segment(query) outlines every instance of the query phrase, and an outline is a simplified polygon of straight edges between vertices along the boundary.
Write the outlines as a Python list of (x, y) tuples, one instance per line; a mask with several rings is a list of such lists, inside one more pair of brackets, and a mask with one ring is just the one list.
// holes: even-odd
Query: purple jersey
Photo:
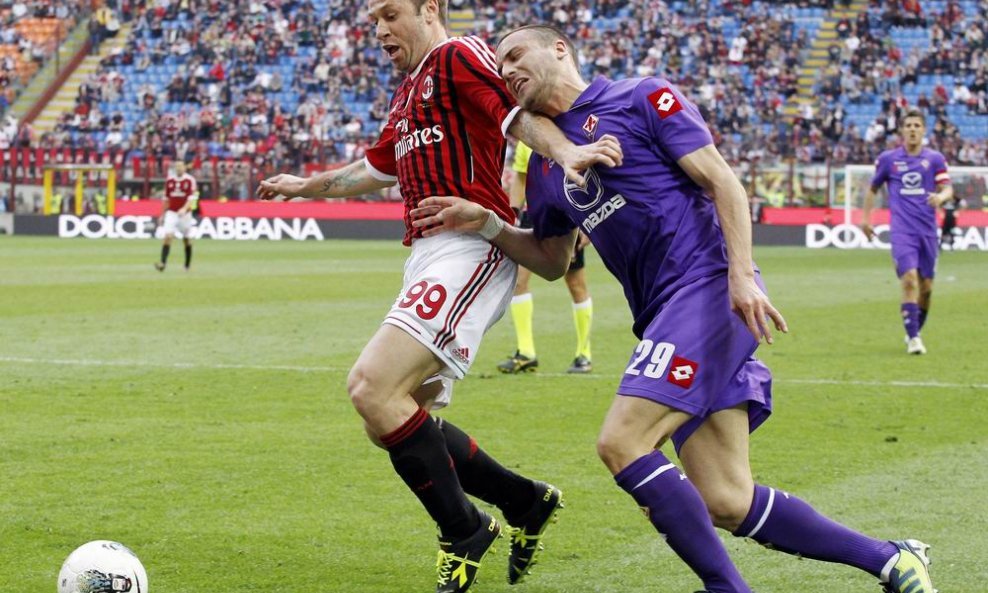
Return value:
[(882, 184), (887, 184), (891, 217), (890, 229), (893, 235), (906, 234), (937, 237), (936, 209), (927, 203), (928, 196), (937, 190), (937, 184), (950, 182), (946, 162), (943, 154), (924, 147), (917, 156), (908, 155), (904, 147), (882, 152), (875, 164), (876, 170), (870, 186), (876, 191)]
[(634, 332), (639, 338), (664, 302), (678, 289), (702, 277), (725, 273), (728, 267), (725, 246), (713, 202), (677, 164), (678, 159), (713, 142), (698, 109), (667, 80), (652, 77), (612, 81), (600, 76), (582, 93), (570, 109), (553, 120), (572, 142), (583, 145), (609, 133), (617, 138), (623, 147), (624, 161), (619, 168), (592, 168), (586, 171), (587, 186), (582, 188), (566, 180), (561, 167), (535, 153), (529, 164), (526, 188), (527, 200), (535, 234), (540, 238), (569, 234), (577, 226), (587, 234), (607, 267), (621, 281), (634, 318)]

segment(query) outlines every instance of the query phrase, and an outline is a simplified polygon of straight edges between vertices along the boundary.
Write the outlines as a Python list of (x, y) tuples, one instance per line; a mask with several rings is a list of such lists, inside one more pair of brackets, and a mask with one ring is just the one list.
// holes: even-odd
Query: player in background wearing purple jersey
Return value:
[(910, 110), (903, 118), (900, 125), (903, 146), (881, 153), (876, 162), (876, 169), (864, 201), (861, 227), (870, 240), (874, 235), (870, 218), (878, 188), (887, 185), (891, 215), (890, 236), (892, 255), (901, 284), (902, 293), (900, 309), (906, 333), (907, 353), (918, 355), (927, 353), (920, 334), (929, 312), (938, 253), (938, 239), (936, 209), (953, 200), (954, 194), (944, 157), (940, 152), (922, 146), (926, 129), (924, 115), (919, 110)]
[[(762, 338), (772, 343), (770, 324), (786, 332), (785, 322), (765, 295), (751, 253), (751, 226), (745, 191), (714, 146), (700, 112), (669, 82), (660, 78), (582, 81), (571, 41), (551, 27), (526, 26), (505, 35), (497, 49), (498, 63), (510, 91), (524, 108), (549, 115), (573, 142), (616, 136), (623, 148), (623, 165), (613, 169), (587, 169), (585, 186), (567, 182), (557, 163), (536, 155), (530, 161), (527, 196), (533, 220), (532, 231), (505, 225), (490, 211), (457, 197), (434, 197), (423, 201), (411, 215), (429, 236), (446, 230), (478, 232), (524, 266), (551, 280), (563, 276), (579, 229), (587, 233), (608, 269), (621, 281), (634, 317), (634, 332), (639, 340), (601, 429), (597, 451), (620, 487), (630, 494), (672, 548), (700, 578), (709, 593), (747, 593), (751, 591), (728, 556), (713, 526), (791, 554), (858, 567), (879, 579), (888, 593), (933, 593), (925, 544), (914, 540), (895, 542), (870, 538), (822, 516), (807, 503), (786, 492), (754, 483), (749, 464), (749, 433), (765, 421), (771, 409), (771, 373), (753, 354)], [(671, 439), (685, 471), (681, 473), (657, 447)]]
[(574, 145), (545, 117), (520, 110), (497, 73), (494, 52), (477, 37), (449, 38), (446, 26), (447, 0), (369, 0), (367, 10), (378, 41), (392, 64), (406, 75), (392, 99), (389, 119), (376, 143), (361, 160), (305, 179), (284, 173), (262, 181), (258, 193), (263, 197), (322, 198), (356, 196), (398, 184), (406, 207), (406, 244), (410, 247), (401, 294), (350, 370), (347, 383), (348, 393), (372, 440), (385, 447), (394, 469), (440, 528), (436, 593), (462, 593), (470, 589), (482, 561), (501, 532), (501, 524), (466, 497), (468, 493), (498, 507), (511, 527), (508, 579), (512, 584), (521, 580), (535, 561), (544, 529), (561, 502), (561, 493), (553, 486), (517, 475), (483, 452), (469, 435), (446, 420), (435, 422), (427, 410), (435, 403), (448, 401), (453, 380), (462, 378), (475, 358), (483, 333), (502, 315), (515, 284), (515, 264), (474, 234), (423, 239), (407, 218), (408, 211), (430, 193), (459, 191), (513, 219), (507, 196), (500, 187), (507, 133), (562, 161), (573, 176), (583, 180), (576, 171), (592, 163), (619, 164), (621, 147), (605, 142)]

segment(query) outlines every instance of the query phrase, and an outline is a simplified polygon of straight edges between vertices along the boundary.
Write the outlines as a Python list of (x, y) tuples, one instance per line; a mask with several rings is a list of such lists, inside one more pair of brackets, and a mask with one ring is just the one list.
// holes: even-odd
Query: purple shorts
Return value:
[(693, 415), (671, 436), (677, 452), (688, 438), (712, 413), (748, 402), (749, 430), (753, 431), (767, 419), (771, 412), (771, 373), (763, 363), (752, 356), (758, 344), (739, 315), (731, 310), (727, 275), (720, 275), (700, 279), (680, 289), (666, 302), (646, 329), (632, 356), (618, 389), (619, 395), (645, 398)]
[(924, 236), (902, 233), (893, 233), (890, 238), (892, 255), (896, 268), (897, 277), (900, 277), (912, 269), (917, 269), (920, 277), (930, 279), (934, 278), (938, 254), (938, 238), (934, 236)]

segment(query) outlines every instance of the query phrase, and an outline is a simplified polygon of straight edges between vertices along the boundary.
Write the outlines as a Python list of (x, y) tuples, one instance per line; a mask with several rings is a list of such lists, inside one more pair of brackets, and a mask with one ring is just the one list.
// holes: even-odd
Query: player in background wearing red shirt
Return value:
[(195, 209), (198, 201), (198, 193), (197, 182), (187, 171), (186, 162), (179, 160), (174, 163), (174, 171), (168, 175), (165, 186), (162, 212), (157, 223), (165, 229), (160, 261), (153, 264), (157, 270), (163, 272), (166, 266), (170, 251), (171, 243), (177, 231), (181, 233), (185, 248), (185, 271), (189, 269), (192, 257), (192, 241), (191, 236), (193, 225), (193, 218), (192, 213)]
[(498, 521), (473, 505), (466, 492), (498, 507), (512, 529), (508, 582), (517, 583), (533, 564), (544, 531), (561, 502), (561, 493), (554, 486), (522, 477), (501, 466), (462, 431), (444, 419), (433, 420), (426, 410), (447, 403), (453, 379), (462, 378), (475, 358), (483, 333), (502, 315), (511, 299), (517, 266), (483, 238), (468, 234), (422, 238), (421, 229), (412, 229), (408, 212), (427, 196), (449, 193), (483, 204), (507, 222), (515, 219), (500, 183), (508, 132), (554, 160), (573, 178), (583, 182), (577, 171), (590, 165), (616, 166), (621, 160), (620, 147), (612, 138), (577, 147), (548, 119), (519, 110), (497, 72), (493, 51), (475, 37), (449, 38), (446, 29), (446, 0), (370, 0), (368, 10), (383, 50), (398, 70), (408, 74), (392, 97), (390, 117), (377, 143), (368, 150), (365, 159), (307, 178), (281, 174), (260, 183), (260, 197), (338, 198), (365, 194), (398, 184), (405, 204), (406, 245), (412, 246), (400, 295), (350, 371), (347, 390), (372, 439), (388, 451), (392, 465), (440, 527), (437, 592), (462, 593), (474, 583), (481, 562), (502, 529)]

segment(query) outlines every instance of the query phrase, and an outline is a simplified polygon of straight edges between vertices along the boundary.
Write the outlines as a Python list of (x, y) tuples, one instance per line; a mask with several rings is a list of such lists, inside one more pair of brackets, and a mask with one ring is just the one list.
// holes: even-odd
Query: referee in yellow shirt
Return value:
[[(573, 312), (577, 341), (575, 357), (567, 373), (588, 373), (592, 371), (590, 341), (592, 318), (592, 303), (586, 282), (584, 266), (584, 247), (590, 241), (581, 233), (571, 262), (565, 278), (573, 303)], [(533, 333), (534, 300), (529, 288), (530, 270), (519, 266), (516, 284), (511, 304), (511, 315), (516, 332), (517, 348), (516, 353), (497, 366), (502, 373), (517, 373), (537, 370), (538, 364)], [(515, 150), (512, 168), (515, 174), (512, 179), (509, 191), (512, 209), (520, 213), (520, 227), (529, 229), (531, 225), (523, 209), (526, 200), (525, 187), (529, 161), (533, 150), (519, 141)]]

